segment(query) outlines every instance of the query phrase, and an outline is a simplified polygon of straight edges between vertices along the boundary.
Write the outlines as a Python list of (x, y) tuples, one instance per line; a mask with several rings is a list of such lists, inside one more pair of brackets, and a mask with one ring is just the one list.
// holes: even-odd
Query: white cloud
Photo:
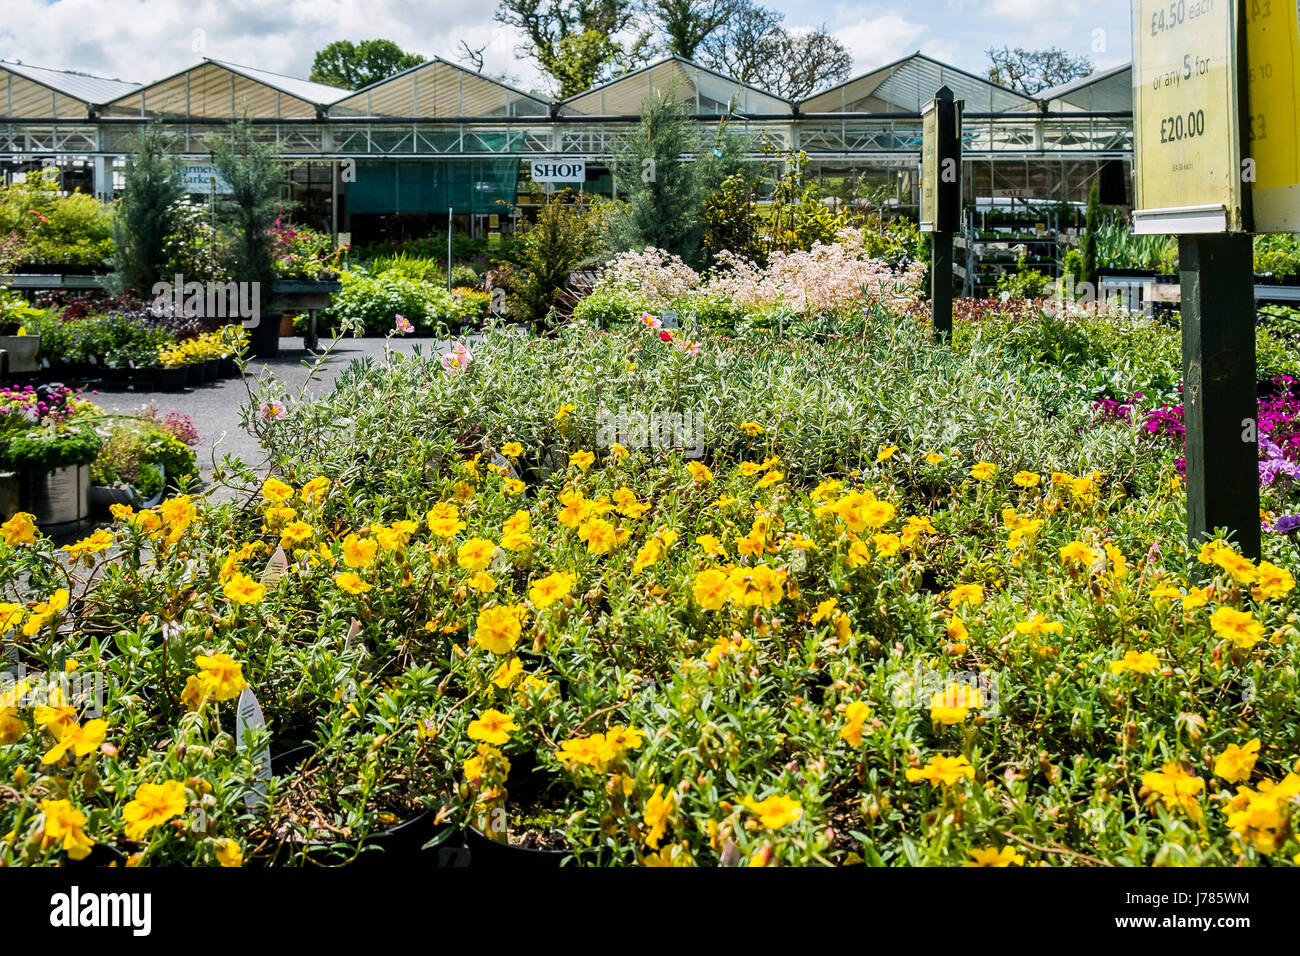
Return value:
[(854, 59), (853, 73), (864, 72), (914, 52), (922, 45), (920, 41), (930, 32), (926, 27), (912, 22), (901, 16), (892, 13), (868, 17), (862, 17), (855, 22), (838, 26), (833, 32), (836, 38), (848, 48)]

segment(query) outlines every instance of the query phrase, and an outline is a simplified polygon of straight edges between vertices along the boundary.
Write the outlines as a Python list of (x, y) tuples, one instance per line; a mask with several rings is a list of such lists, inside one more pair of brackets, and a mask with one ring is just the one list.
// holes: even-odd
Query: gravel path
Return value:
[[(219, 460), (227, 454), (237, 455), (257, 471), (265, 464), (265, 454), (255, 439), (240, 428), (240, 408), (249, 401), (248, 391), (267, 369), (287, 385), (290, 394), (295, 395), (308, 378), (308, 369), (302, 364), (313, 356), (303, 348), (301, 337), (281, 339), (281, 354), (272, 358), (251, 360), (246, 371), (246, 381), (235, 378), (187, 388), (182, 392), (160, 392), (102, 391), (93, 399), (107, 410), (123, 412), (134, 411), (154, 403), (162, 416), (173, 410), (190, 417), (200, 436), (200, 444), (195, 448), (203, 482), (210, 482), (213, 459)], [(308, 396), (316, 398), (330, 389), (342, 371), (355, 360), (382, 356), (385, 344), (382, 338), (348, 338), (340, 339), (307, 391)], [(394, 351), (410, 354), (417, 345), (426, 356), (443, 344), (433, 339), (394, 339), (386, 340)], [(225, 496), (222, 489), (214, 489), (213, 498), (219, 500)]]

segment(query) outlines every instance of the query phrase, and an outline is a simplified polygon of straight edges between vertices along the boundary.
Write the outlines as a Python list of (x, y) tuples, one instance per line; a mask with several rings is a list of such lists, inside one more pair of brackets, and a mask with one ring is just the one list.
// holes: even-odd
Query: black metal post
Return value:
[(1217, 527), (1230, 529), (1243, 555), (1258, 560), (1261, 547), (1258, 477), (1256, 368), (1252, 238), (1244, 234), (1180, 235), (1179, 240), (1182, 311), (1183, 391), (1186, 450), (1187, 521), (1189, 542), (1195, 550)]

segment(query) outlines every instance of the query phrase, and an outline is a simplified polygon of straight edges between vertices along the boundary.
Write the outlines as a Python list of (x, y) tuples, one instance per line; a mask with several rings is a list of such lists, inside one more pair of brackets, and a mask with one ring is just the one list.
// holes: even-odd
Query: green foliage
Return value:
[(1005, 294), (1012, 298), (1032, 299), (1042, 297), (1050, 280), (1048, 276), (1040, 271), (1026, 268), (1026, 256), (1022, 255), (1017, 258), (1015, 270), (998, 276), (996, 283), (996, 291), (1000, 294)]
[[(613, 252), (655, 247), (679, 256), (689, 264), (697, 264), (708, 220), (701, 215), (701, 205), (744, 165), (735, 139), (721, 125), (711, 141), (700, 135), (686, 105), (662, 90), (642, 101), (640, 121), (621, 143), (613, 164), (613, 175), (621, 202), (607, 224), (607, 243)], [(733, 184), (732, 189), (744, 189), (743, 185)]]
[(396, 268), (374, 275), (366, 270), (348, 270), (339, 277), (343, 289), (333, 296), (330, 307), (321, 313), (321, 319), (327, 328), (337, 328), (373, 335), (390, 333), (394, 329), (396, 315), (402, 315), (420, 332), (434, 332), (440, 327), (453, 326), (473, 314), (473, 307), (448, 292), (443, 284), (437, 284), (406, 276)]
[(0, 186), (0, 235), (7, 235), (6, 245), (11, 246), (11, 251), (3, 257), (10, 262), (7, 268), (25, 264), (79, 268), (103, 266), (112, 252), (112, 209), (91, 196), (78, 192), (65, 196), (59, 196), (57, 168), (44, 167), (27, 173), (27, 182)]
[(130, 288), (142, 295), (147, 294), (164, 273), (169, 261), (167, 243), (177, 226), (177, 205), (182, 199), (177, 160), (166, 152), (167, 139), (159, 127), (151, 125), (142, 131), (134, 154), (127, 157), (124, 190), (113, 222), (114, 266), (113, 284), (118, 288)]
[(1292, 277), (1300, 273), (1300, 234), (1290, 234), (1281, 233), (1258, 235), (1254, 237), (1254, 269), (1257, 274), (1270, 274), (1280, 278)]
[(700, 212), (704, 228), (702, 243), (702, 251), (706, 262), (710, 265), (714, 263), (719, 252), (726, 250), (751, 261), (761, 261), (764, 251), (760, 241), (762, 222), (757, 210), (756, 202), (760, 183), (737, 171), (728, 176), (702, 203)]
[(273, 243), (269, 231), (283, 206), (281, 193), (288, 184), (288, 175), (277, 148), (257, 136), (251, 124), (246, 120), (231, 127), (229, 133), (209, 141), (214, 164), (220, 176), (231, 188), (220, 210), (223, 225), (234, 236), (229, 249), (228, 273), (238, 282), (258, 282), (268, 292), (276, 274)]
[(1080, 267), (1078, 281), (1085, 284), (1096, 284), (1098, 262), (1097, 231), (1099, 226), (1100, 204), (1098, 183), (1094, 180), (1089, 190), (1085, 218), (1085, 223), (1080, 243)]
[(1157, 235), (1134, 235), (1126, 223), (1112, 222), (1100, 226), (1095, 230), (1096, 244), (1096, 264), (1098, 268), (1106, 268), (1154, 271), (1160, 274), (1169, 274), (1176, 271), (1178, 252), (1176, 237)]
[(405, 52), (392, 41), (384, 39), (369, 39), (355, 44), (348, 40), (336, 40), (315, 53), (309, 79), (314, 82), (349, 90), (358, 90), (407, 69), (420, 65), (425, 60), (421, 55)]
[(590, 263), (602, 248), (601, 229), (604, 219), (599, 209), (584, 210), (573, 202), (566, 191), (547, 197), (537, 216), (537, 220), (521, 238), (510, 259), (500, 261), (503, 287), (507, 290), (507, 309), (511, 320), (539, 327), (552, 323), (563, 308), (563, 295), (570, 287), (570, 277), (575, 270)]
[(10, 470), (44, 473), (72, 465), (87, 465), (95, 461), (101, 446), (101, 439), (92, 428), (85, 426), (66, 428), (51, 425), (23, 435), (12, 437), (0, 452), (0, 464)]

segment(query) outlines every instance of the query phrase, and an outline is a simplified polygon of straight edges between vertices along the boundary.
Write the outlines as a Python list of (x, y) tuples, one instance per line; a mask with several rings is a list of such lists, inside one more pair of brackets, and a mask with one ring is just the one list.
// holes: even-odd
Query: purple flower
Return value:
[(1286, 534), (1293, 533), (1300, 530), (1300, 514), (1290, 514), (1281, 516), (1276, 520), (1272, 528), (1273, 533)]

